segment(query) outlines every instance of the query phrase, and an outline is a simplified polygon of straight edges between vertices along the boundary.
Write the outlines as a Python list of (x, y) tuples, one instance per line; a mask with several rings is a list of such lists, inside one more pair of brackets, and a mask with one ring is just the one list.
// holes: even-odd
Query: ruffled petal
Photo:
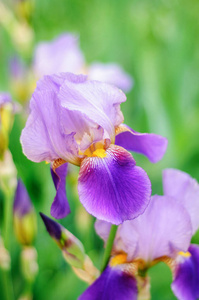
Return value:
[(120, 234), (123, 244), (122, 250), (128, 253), (128, 259), (131, 260), (136, 257), (139, 257), (149, 262), (159, 257), (164, 256), (174, 257), (177, 251), (187, 251), (192, 235), (192, 230), (190, 218), (183, 206), (176, 202), (175, 199), (164, 196), (158, 196), (156, 195), (152, 197), (149, 205), (143, 214), (134, 220), (124, 222), (120, 227)]
[(75, 82), (75, 80), (71, 81), (70, 76), (71, 76), (68, 72), (68, 80), (65, 80), (63, 85), (61, 86), (60, 91), (58, 96), (61, 102), (61, 105), (68, 110), (81, 112), (81, 114), (85, 115), (90, 121), (94, 122), (104, 129), (108, 133), (113, 144), (115, 139), (115, 126), (120, 125), (123, 120), (123, 116), (120, 110), (120, 104), (126, 100), (125, 94), (120, 90), (112, 86), (102, 82), (86, 80), (83, 82)]
[(177, 258), (177, 265), (175, 270), (174, 271), (174, 280), (171, 286), (174, 293), (178, 299), (183, 300), (195, 300), (199, 298), (199, 246), (197, 245), (191, 245), (188, 250), (190, 255), (188, 255), (184, 257), (179, 255)]
[(66, 134), (63, 129), (60, 119), (61, 112), (59, 104), (56, 97), (56, 93), (53, 91), (38, 92), (36, 91), (33, 95), (30, 106), (31, 110), (31, 113), (28, 119), (25, 127), (22, 132), (21, 139), (22, 146), (24, 154), (31, 160), (37, 162), (45, 161), (51, 162), (58, 158), (61, 158), (74, 164), (78, 164), (78, 147), (74, 138), (75, 133), (73, 132)]
[(195, 232), (199, 227), (199, 213), (198, 215), (199, 209), (199, 186), (198, 182), (189, 175), (186, 173), (179, 170), (173, 169), (167, 169), (163, 171), (163, 182), (164, 194), (173, 197), (180, 203), (185, 207), (190, 216), (192, 222), (193, 232)]
[(80, 169), (78, 185), (78, 189), (80, 200), (89, 213), (90, 213), (99, 219), (115, 224), (119, 224), (126, 220), (132, 219), (143, 213), (149, 203), (151, 192), (151, 183), (146, 173), (142, 168), (135, 166), (135, 161), (129, 152), (119, 146), (111, 145), (106, 151), (104, 157), (89, 157), (84, 159), (81, 164)]
[(122, 124), (117, 128), (116, 133), (116, 137), (115, 144), (120, 146), (123, 147), (129, 151), (133, 151), (144, 155), (153, 163), (155, 163), (162, 159), (166, 151), (168, 142), (167, 139), (159, 135), (154, 134), (142, 133), (137, 132), (132, 129), (126, 125)]
[(136, 300), (137, 298), (138, 291), (137, 290), (137, 285), (136, 281), (133, 277), (116, 267), (115, 268), (107, 267), (98, 279), (89, 287), (87, 289), (79, 298), (79, 300)]
[(51, 168), (51, 173), (52, 177), (56, 190), (56, 195), (52, 204), (51, 209), (51, 214), (54, 218), (59, 219), (66, 217), (70, 212), (70, 209), (68, 201), (66, 195), (66, 182), (67, 168), (68, 164), (66, 163), (58, 167), (55, 171)]
[(108, 83), (114, 85), (119, 88), (125, 92), (127, 92), (131, 90), (133, 85), (133, 81), (132, 77), (123, 70), (118, 64), (114, 63), (102, 64), (104, 63), (94, 63), (89, 67), (88, 72), (88, 74), (89, 78), (93, 80), (97, 80)]
[(38, 77), (40, 77), (46, 74), (50, 74), (62, 72), (68, 72), (79, 73), (83, 67), (84, 63), (84, 58), (83, 54), (80, 49), (79, 46), (78, 36), (66, 33), (61, 35), (52, 41), (48, 42), (43, 42), (38, 44), (35, 50), (34, 60), (33, 65), (34, 71)]

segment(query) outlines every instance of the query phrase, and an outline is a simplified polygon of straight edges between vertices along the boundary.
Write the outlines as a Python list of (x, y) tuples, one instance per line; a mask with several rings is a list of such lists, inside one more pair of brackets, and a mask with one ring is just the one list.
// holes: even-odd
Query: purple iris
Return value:
[(33, 64), (33, 68), (34, 72), (39, 79), (44, 75), (50, 75), (55, 73), (64, 72), (71, 72), (77, 74), (84, 73), (88, 75), (89, 79), (93, 80), (97, 80), (111, 84), (116, 86), (126, 92), (130, 91), (133, 85), (133, 81), (130, 75), (125, 72), (119, 65), (115, 63), (110, 63), (106, 64), (96, 62), (87, 67), (85, 61), (84, 56), (79, 46), (79, 41), (78, 36), (70, 33), (66, 33), (59, 36), (52, 41), (48, 42), (42, 42), (37, 45), (35, 52)]
[(34, 57), (33, 66), (34, 71), (38, 78), (42, 77), (44, 75), (49, 75), (60, 72), (72, 72), (78, 74), (81, 70), (84, 65), (84, 57), (82, 52), (79, 47), (79, 43), (78, 36), (68, 33), (59, 36), (52, 41), (48, 42), (42, 42), (38, 44), (36, 48)]
[[(35, 162), (47, 161), (52, 163), (52, 174), (57, 193), (51, 208), (51, 214), (56, 218), (64, 218), (70, 211), (65, 192), (65, 179), (67, 171), (67, 162), (80, 166), (78, 182), (78, 189), (80, 200), (89, 213), (100, 219), (116, 224), (120, 224), (125, 220), (132, 219), (143, 213), (149, 203), (151, 191), (150, 181), (145, 171), (137, 165), (132, 155), (124, 148), (144, 154), (153, 162), (160, 160), (166, 151), (167, 139), (154, 134), (140, 134), (121, 124), (124, 119), (119, 105), (126, 100), (125, 94), (115, 87), (101, 82), (87, 80), (86, 76), (69, 73), (62, 73), (57, 75), (47, 76), (40, 80), (30, 102), (31, 113), (21, 136), (21, 141), (24, 153), (29, 159)], [(123, 135), (128, 136), (128, 143), (123, 139)]]
[[(149, 205), (143, 214), (134, 220), (127, 221), (120, 225), (118, 229), (112, 252), (112, 256), (106, 269), (101, 275), (83, 294), (79, 299), (84, 300), (93, 299), (91, 300), (105, 299), (110, 300), (129, 299), (137, 299), (139, 287), (139, 279), (146, 275), (148, 268), (161, 261), (165, 262), (171, 269), (173, 274), (173, 282), (171, 286), (174, 293), (179, 300), (193, 300), (199, 298), (199, 246), (190, 244), (191, 237), (199, 226), (198, 210), (199, 208), (199, 184), (187, 174), (177, 170), (171, 169), (164, 170), (163, 181), (165, 196), (160, 196), (156, 195), (152, 197)], [(111, 224), (98, 220), (96, 223), (96, 230), (106, 243)], [(115, 296), (113, 284), (118, 281), (117, 293)]]

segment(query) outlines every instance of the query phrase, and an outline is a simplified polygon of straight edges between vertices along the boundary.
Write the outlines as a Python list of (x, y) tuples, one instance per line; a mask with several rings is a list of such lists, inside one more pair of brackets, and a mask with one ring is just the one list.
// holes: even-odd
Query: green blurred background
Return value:
[[(127, 102), (121, 105), (126, 123), (134, 129), (141, 132), (152, 132), (166, 136), (169, 142), (167, 152), (163, 160), (155, 165), (150, 164), (147, 159), (139, 155), (135, 155), (136, 162), (147, 171), (152, 182), (153, 194), (162, 192), (162, 169), (170, 167), (186, 171), (199, 181), (199, 83), (199, 20), (198, 16), (199, 8), (199, 0), (158, 0), (97, 0), (93, 1), (83, 0), (37, 0), (33, 3), (34, 8), (28, 22), (33, 29), (35, 35), (34, 44), (31, 51), (39, 41), (52, 39), (62, 32), (70, 32), (79, 33), (81, 47), (84, 53), (88, 64), (94, 61), (109, 62), (118, 62), (134, 79), (134, 87), (127, 97)], [(76, 276), (65, 262), (57, 246), (48, 235), (38, 214), (38, 233), (35, 243), (38, 252), (39, 272), (34, 287), (34, 299), (69, 300), (77, 299), (86, 287)], [(19, 140), (20, 133), (25, 123), (25, 118), (17, 114), (10, 139), (10, 147), (19, 175), (23, 180), (28, 190), (37, 212), (41, 211), (50, 216), (50, 205), (53, 199), (55, 192), (51, 179), (48, 165), (32, 163), (23, 156)], [(67, 218), (61, 221), (63, 225), (78, 237), (84, 243), (86, 250), (97, 266), (100, 266), (103, 250), (103, 243), (96, 235), (93, 228), (94, 219), (86, 214), (79, 203), (76, 186), (78, 168), (72, 168), (71, 173), (67, 180), (67, 193), (72, 212)], [(171, 277), (170, 270), (163, 264), (159, 264), (150, 270), (152, 299), (170, 300), (175, 299), (170, 289)], [(16, 48), (4, 27), (0, 27), (0, 91), (11, 90), (8, 67), (10, 58), (17, 53)], [(24, 286), (19, 263), (20, 247), (13, 234), (11, 247), (13, 281), (16, 300)], [(32, 53), (19, 53), (28, 64), (31, 60)], [(19, 1), (9, 1), (5, 2), (14, 12)], [(3, 197), (0, 194), (0, 215), (2, 219)], [(2, 288), (0, 279), (0, 299), (3, 299)], [(192, 241), (199, 243), (199, 233)]]

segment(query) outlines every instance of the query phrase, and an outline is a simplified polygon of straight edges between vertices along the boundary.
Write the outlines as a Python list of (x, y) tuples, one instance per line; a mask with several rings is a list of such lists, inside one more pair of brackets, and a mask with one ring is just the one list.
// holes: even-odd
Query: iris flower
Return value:
[(102, 81), (116, 86), (126, 92), (130, 91), (133, 85), (133, 81), (130, 75), (125, 72), (118, 64), (114, 63), (109, 63), (105, 64), (96, 62), (88, 66), (86, 64), (84, 56), (79, 46), (79, 41), (78, 36), (74, 35), (70, 33), (62, 34), (53, 40), (49, 42), (42, 42), (38, 44), (35, 50), (33, 65), (33, 69), (38, 78), (40, 78), (44, 75), (49, 75), (60, 72), (71, 72), (77, 74), (84, 73), (88, 75), (89, 79)]
[[(166, 169), (163, 175), (164, 196), (153, 196), (149, 205), (143, 214), (134, 220), (124, 222), (118, 229), (112, 251), (112, 256), (107, 267), (101, 275), (82, 295), (79, 299), (84, 300), (91, 300), (105, 299), (110, 300), (137, 299), (138, 295), (138, 291), (142, 292), (142, 288), (147, 288), (147, 279), (144, 286), (140, 286), (147, 278), (147, 270), (159, 262), (164, 262), (171, 268), (173, 276), (173, 281), (171, 287), (177, 298), (181, 300), (194, 300), (199, 298), (199, 245), (190, 244), (191, 238), (199, 226), (199, 220), (198, 216), (199, 206), (199, 184), (186, 173), (172, 169)], [(96, 221), (96, 230), (106, 243), (110, 228), (110, 224), (103, 221)]]
[(126, 100), (125, 94), (120, 90), (110, 85), (96, 81), (87, 80), (86, 76), (69, 73), (62, 73), (58, 75), (46, 76), (40, 80), (30, 102), (31, 112), (21, 136), (21, 141), (24, 154), (31, 160), (35, 162), (47, 161), (52, 163), (52, 175), (57, 191), (56, 196), (51, 208), (51, 214), (56, 218), (64, 218), (70, 211), (66, 197), (65, 186), (65, 179), (67, 171), (67, 162), (80, 166), (78, 182), (78, 189), (80, 200), (88, 212), (98, 218), (115, 224), (119, 224), (126, 220), (135, 218), (143, 212), (149, 203), (151, 191), (150, 181), (145, 171), (136, 165), (134, 158), (127, 150), (135, 151), (144, 154), (153, 162), (160, 160), (164, 154), (167, 146), (167, 139), (154, 134), (141, 134), (122, 124), (123, 120), (120, 104)]

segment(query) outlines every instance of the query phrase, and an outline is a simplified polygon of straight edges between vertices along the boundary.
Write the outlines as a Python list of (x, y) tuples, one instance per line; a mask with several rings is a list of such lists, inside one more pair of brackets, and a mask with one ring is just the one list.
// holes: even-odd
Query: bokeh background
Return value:
[[(126, 123), (134, 129), (141, 132), (152, 132), (166, 136), (169, 142), (167, 153), (161, 162), (153, 165), (145, 158), (139, 155), (135, 155), (136, 162), (147, 171), (152, 183), (153, 194), (162, 194), (162, 170), (169, 167), (176, 168), (187, 172), (194, 177), (199, 180), (199, 64), (199, 0), (83, 0), (36, 0), (31, 2), (26, 14), (26, 19), (33, 32), (33, 42), (29, 50), (18, 47), (13, 40), (13, 27), (9, 30), (0, 24), (0, 91), (7, 91), (11, 92), (16, 101), (21, 101), (15, 95), (10, 77), (10, 61), (13, 56), (19, 55), (27, 65), (31, 65), (35, 45), (40, 41), (53, 39), (62, 32), (71, 32), (79, 34), (81, 48), (85, 55), (88, 64), (95, 61), (108, 62), (118, 62), (134, 79), (134, 86), (131, 92), (127, 94), (127, 102), (121, 105)], [(74, 300), (86, 289), (86, 284), (80, 281), (65, 262), (59, 249), (47, 233), (39, 216), (40, 211), (50, 216), (50, 205), (55, 194), (54, 187), (50, 176), (49, 165), (42, 163), (38, 164), (28, 161), (23, 154), (19, 140), (21, 131), (24, 126), (26, 118), (25, 114), (16, 115), (10, 138), (10, 147), (19, 175), (24, 181), (36, 210), (38, 218), (38, 234), (35, 241), (35, 246), (38, 252), (39, 272), (34, 287), (34, 299), (40, 300), (47, 299), (52, 300), (61, 299)], [(73, 233), (84, 243), (87, 253), (93, 260), (96, 266), (100, 267), (103, 251), (103, 243), (96, 235), (93, 227), (94, 219), (85, 212), (79, 202), (76, 185), (78, 168), (72, 166), (67, 182), (67, 193), (72, 212), (67, 218), (59, 222)], [(170, 285), (172, 279), (170, 271), (165, 264), (160, 264), (150, 269), (152, 299), (170, 300), (176, 299), (171, 292)], [(23, 287), (23, 280), (21, 275), (19, 258), (21, 249), (12, 232), (11, 241), (12, 273), (14, 290), (17, 299)], [(19, 21), (24, 17), (24, 12), (20, 5), (26, 2), (21, 0), (6, 0), (6, 4)], [(2, 213), (4, 204), (3, 196), (0, 192), (0, 226), (3, 219)], [(195, 243), (199, 243), (199, 233), (192, 238)], [(0, 278), (0, 300), (4, 298)], [(17, 41), (19, 33), (14, 33)]]

